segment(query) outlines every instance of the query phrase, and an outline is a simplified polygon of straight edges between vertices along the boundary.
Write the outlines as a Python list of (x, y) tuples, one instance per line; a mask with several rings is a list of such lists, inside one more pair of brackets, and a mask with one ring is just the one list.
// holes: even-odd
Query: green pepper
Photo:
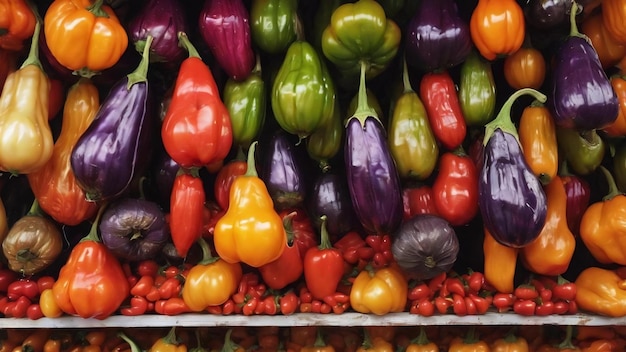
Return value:
[(331, 76), (317, 52), (308, 42), (298, 40), (290, 45), (273, 83), (271, 95), (271, 105), (276, 121), (287, 132), (298, 136), (301, 140), (309, 136), (319, 127), (324, 125), (332, 118), (335, 105), (335, 90)]
[(322, 34), (330, 22), (331, 17), (333, 12), (341, 5), (347, 2), (347, 0), (326, 0), (324, 1), (319, 1), (315, 13), (311, 27), (311, 33), (312, 43), (319, 53), (323, 55), (321, 46), (322, 38)]
[(299, 20), (297, 12), (298, 5), (297, 0), (252, 0), (250, 11), (250, 26), (252, 41), (257, 47), (266, 52), (272, 54), (284, 53), (290, 45), (297, 39), (297, 35), (299, 24)]
[(250, 145), (257, 137), (264, 123), (266, 110), (266, 94), (265, 83), (261, 75), (260, 59), (257, 56), (257, 62), (255, 67), (249, 76), (244, 81), (237, 81), (229, 78), (224, 86), (223, 97), (224, 102), (229, 112), (232, 126), (233, 142), (233, 146), (240, 146), (247, 150)]
[(612, 159), (613, 169), (613, 175), (618, 188), (622, 192), (626, 192), (626, 140), (625, 140), (615, 147), (615, 153)]
[(596, 130), (583, 131), (583, 132), (573, 129), (557, 127), (557, 143), (561, 154), (567, 162), (571, 170), (576, 174), (583, 176), (592, 173), (601, 163), (604, 157), (606, 147), (602, 138), (597, 134)]
[(333, 12), (330, 22), (322, 34), (322, 48), (324, 56), (346, 75), (357, 77), (360, 73), (360, 62), (366, 63), (366, 77), (372, 78), (384, 71), (398, 51), (401, 38), (401, 31), (398, 25), (392, 20), (387, 18), (384, 8), (374, 0), (359, 0), (354, 3), (347, 3), (340, 6)]
[(405, 62), (403, 73), (404, 92), (395, 102), (388, 131), (389, 147), (396, 164), (398, 172), (401, 178), (405, 179), (425, 180), (430, 176), (436, 165), (439, 152), (438, 145), (430, 126), (426, 110), (418, 95), (411, 86)]
[(496, 99), (496, 88), (492, 70), (491, 63), (480, 56), (476, 51), (472, 51), (463, 63), (460, 72), (459, 101), (467, 126), (483, 126), (494, 118)]
[(317, 161), (320, 169), (324, 172), (328, 171), (330, 167), (329, 162), (339, 151), (343, 143), (343, 138), (344, 126), (342, 122), (342, 117), (340, 107), (337, 100), (332, 118), (313, 132), (307, 139), (306, 147), (308, 154), (312, 159)]

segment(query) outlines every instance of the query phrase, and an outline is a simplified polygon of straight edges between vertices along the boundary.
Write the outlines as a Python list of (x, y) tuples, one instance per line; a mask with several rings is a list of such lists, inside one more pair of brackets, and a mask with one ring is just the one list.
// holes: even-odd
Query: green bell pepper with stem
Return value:
[(463, 63), (460, 70), (459, 101), (464, 118), (468, 126), (480, 127), (491, 121), (494, 117), (496, 104), (496, 88), (491, 63), (480, 56), (476, 51), (472, 51)]
[(336, 66), (343, 74), (356, 77), (360, 74), (361, 62), (366, 63), (366, 77), (372, 78), (384, 71), (397, 53), (401, 39), (401, 31), (398, 25), (392, 20), (387, 18), (384, 8), (374, 0), (359, 0), (354, 3), (347, 3), (340, 6), (333, 12), (330, 22), (322, 34), (322, 49), (324, 56)]
[(575, 174), (583, 176), (590, 174), (595, 171), (602, 162), (605, 154), (606, 146), (605, 142), (595, 130), (583, 131), (582, 132), (575, 129), (557, 127), (556, 132), (559, 151)]
[(297, 11), (298, 5), (298, 0), (252, 0), (250, 11), (250, 27), (252, 40), (255, 45), (263, 51), (272, 54), (277, 54), (284, 53), (291, 43), (297, 40), (300, 31), (302, 30)]

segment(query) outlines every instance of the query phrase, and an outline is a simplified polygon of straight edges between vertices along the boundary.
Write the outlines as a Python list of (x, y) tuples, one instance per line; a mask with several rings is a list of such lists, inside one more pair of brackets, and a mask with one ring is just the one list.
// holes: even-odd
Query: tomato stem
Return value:
[(195, 57), (201, 59), (201, 57), (198, 51), (197, 50), (190, 41), (186, 33), (182, 31), (181, 30), (178, 34), (179, 46), (181, 46), (184, 48), (188, 51), (189, 58)]
[(540, 102), (544, 102), (548, 99), (543, 93), (531, 88), (522, 88), (513, 93), (505, 102), (495, 119), (485, 125), (485, 134), (483, 142), (485, 146), (495, 131), (499, 129), (514, 136), (519, 143), (519, 136), (516, 128), (511, 119), (511, 111), (513, 103), (520, 97), (524, 95), (530, 95)]
[(607, 170), (603, 165), (599, 166), (600, 169), (604, 175), (607, 181), (608, 187), (609, 189), (607, 195), (606, 194), (603, 198), (604, 201), (610, 200), (616, 196), (624, 193), (620, 192), (612, 175), (608, 169)]
[(39, 59), (39, 38), (41, 27), (41, 21), (36, 21), (34, 32), (31, 41), (31, 45), (29, 51), (29, 53), (27, 57), (20, 67), (21, 69), (29, 65), (34, 65), (43, 70), (41, 63)]
[(147, 82), (147, 76), (149, 65), (150, 60), (149, 59), (150, 47), (154, 38), (150, 35), (148, 35), (143, 51), (142, 55), (142, 59), (137, 67), (134, 71), (127, 75), (128, 79), (127, 86), (128, 91), (135, 83)]
[(247, 167), (246, 172), (243, 176), (252, 177), (258, 177), (258, 174), (256, 169), (255, 152), (258, 141), (254, 141), (250, 146), (248, 151), (247, 160)]

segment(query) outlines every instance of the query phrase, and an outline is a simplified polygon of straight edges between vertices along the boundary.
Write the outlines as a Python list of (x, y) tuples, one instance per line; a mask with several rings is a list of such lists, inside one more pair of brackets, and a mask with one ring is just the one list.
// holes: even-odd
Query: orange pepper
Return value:
[(389, 266), (378, 269), (374, 269), (367, 267), (360, 271), (353, 283), (350, 293), (350, 304), (355, 311), (362, 313), (372, 313), (378, 315), (382, 315), (393, 312), (403, 312), (406, 305), (408, 290), (408, 282), (401, 270), (396, 266)]
[(618, 43), (613, 36), (607, 31), (606, 24), (603, 20), (601, 12), (596, 12), (587, 17), (581, 24), (581, 32), (587, 36), (591, 42), (597, 53), (603, 68), (608, 68), (618, 63), (626, 53), (626, 43)]
[(439, 352), (438, 346), (433, 342), (429, 340), (425, 330), (424, 326), (421, 326), (419, 335), (410, 341), (406, 347), (405, 352)]
[(503, 245), (496, 241), (486, 228), (484, 228), (483, 253), (484, 251), (484, 272), (485, 280), (499, 292), (510, 293), (514, 292), (514, 279), (519, 249)]
[(619, 137), (626, 136), (626, 76), (620, 75), (615, 75), (610, 78), (611, 84), (616, 95), (619, 103), (619, 109), (617, 117), (615, 121), (609, 125), (603, 128), (604, 132), (611, 137)]
[(535, 352), (578, 352), (582, 350), (573, 344), (572, 340), (573, 330), (573, 326), (566, 326), (566, 335), (562, 342), (555, 345), (546, 343), (541, 345)]
[(176, 327), (174, 325), (169, 331), (167, 335), (161, 338), (157, 339), (149, 349), (150, 352), (187, 352), (187, 347), (177, 336), (175, 331)]
[(574, 336), (577, 340), (598, 339), (605, 339), (607, 340), (615, 338), (617, 334), (610, 326), (588, 326), (583, 325), (577, 326), (574, 330)]
[(525, 21), (523, 11), (519, 4), (514, 0), (479, 0), (477, 5), (471, 14), (470, 23), (470, 32), (472, 40), (482, 56), (488, 60), (493, 60), (500, 56), (505, 56), (515, 53), (522, 46), (525, 35)]
[(509, 333), (503, 337), (497, 339), (490, 344), (491, 352), (526, 352), (530, 351), (528, 343), (526, 339), (520, 336), (516, 336), (512, 329)]
[(544, 185), (549, 184), (556, 175), (558, 170), (558, 147), (554, 120), (549, 110), (541, 103), (535, 101), (524, 109), (521, 116), (518, 129), (520, 143), (523, 149), (524, 157), (533, 173), (538, 177)]
[(577, 291), (576, 298), (576, 302), (579, 308), (588, 312), (595, 314), (613, 317), (622, 317), (626, 316), (626, 280), (615, 271), (598, 267), (588, 267), (579, 274), (575, 281)]
[(24, 41), (32, 36), (35, 28), (36, 18), (31, 8), (25, 0), (0, 0), (0, 49), (4, 49), (14, 51), (18, 51), (22, 49)]
[(357, 348), (356, 352), (394, 352), (395, 349), (392, 343), (379, 336), (380, 337), (371, 338), (366, 329), (365, 331), (364, 338), (362, 344)]
[(109, 68), (118, 62), (128, 45), (128, 36), (115, 13), (110, 6), (103, 4), (103, 0), (97, 0), (92, 4), (90, 0), (54, 0), (47, 10), (44, 19), (44, 33), (50, 52), (59, 63), (68, 69), (76, 71), (82, 75), (88, 77), (99, 71)]
[(518, 50), (504, 59), (504, 75), (505, 79), (510, 86), (515, 89), (530, 88), (538, 89), (543, 85), (546, 74), (546, 63), (543, 54), (536, 48), (529, 46), (523, 46)]
[(626, 3), (622, 0), (603, 0), (601, 5), (602, 9), (602, 18), (607, 30), (619, 44), (626, 44)]
[(470, 327), (467, 333), (464, 337), (458, 336), (452, 339), (447, 352), (490, 352), (490, 348), (487, 342), (480, 339), (475, 330), (475, 327)]
[(322, 331), (318, 326), (315, 342), (311, 345), (306, 345), (301, 348), (300, 352), (335, 352), (335, 348), (331, 345), (327, 344), (322, 333)]
[(45, 345), (51, 334), (51, 329), (41, 328), (43, 329), (36, 329), (25, 338), (20, 345), (16, 346), (13, 350), (13, 352), (42, 352)]

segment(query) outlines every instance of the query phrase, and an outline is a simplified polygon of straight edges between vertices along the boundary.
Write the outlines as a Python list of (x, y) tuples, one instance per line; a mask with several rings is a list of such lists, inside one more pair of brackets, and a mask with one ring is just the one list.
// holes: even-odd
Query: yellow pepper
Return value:
[(357, 276), (354, 280), (350, 294), (350, 302), (353, 309), (358, 312), (363, 313), (372, 313), (378, 315), (382, 315), (393, 312), (401, 312), (405, 309), (408, 290), (408, 281), (397, 266), (391, 266), (378, 269), (373, 269), (369, 267), (364, 268)]
[(381, 337), (377, 337), (371, 338), (366, 329), (364, 335), (364, 339), (361, 345), (357, 348), (356, 352), (394, 352), (395, 350), (393, 344)]
[(173, 326), (167, 335), (163, 337), (156, 340), (147, 352), (187, 352), (187, 346), (179, 340), (176, 334), (175, 330), (176, 326)]
[(518, 130), (520, 143), (524, 153), (524, 157), (533, 173), (540, 178), (542, 184), (547, 185), (557, 173), (558, 167), (558, 148), (555, 124), (554, 119), (547, 107), (536, 101), (524, 109), (521, 116)]
[(253, 267), (259, 267), (269, 263), (279, 258), (284, 250), (287, 237), (283, 225), (283, 220), (275, 210), (273, 202), (265, 184), (258, 176), (256, 169), (254, 158), (255, 149), (258, 142), (254, 141), (251, 145), (248, 152), (248, 167), (245, 174), (237, 177), (232, 183), (229, 198), (229, 206), (226, 212), (215, 225), (214, 234), (214, 244), (217, 254), (225, 261), (231, 263), (243, 262)]
[(419, 335), (415, 338), (410, 341), (405, 350), (405, 352), (439, 352), (439, 347), (433, 342), (429, 340), (425, 330), (424, 326), (421, 326)]
[(620, 276), (616, 271), (597, 267), (590, 267), (583, 270), (574, 281), (577, 289), (576, 302), (579, 308), (585, 311), (596, 314), (613, 317), (622, 317), (626, 316), (626, 279)]
[(520, 336), (516, 336), (512, 329), (506, 336), (497, 339), (490, 344), (491, 352), (526, 352), (530, 351), (528, 343), (526, 339)]

